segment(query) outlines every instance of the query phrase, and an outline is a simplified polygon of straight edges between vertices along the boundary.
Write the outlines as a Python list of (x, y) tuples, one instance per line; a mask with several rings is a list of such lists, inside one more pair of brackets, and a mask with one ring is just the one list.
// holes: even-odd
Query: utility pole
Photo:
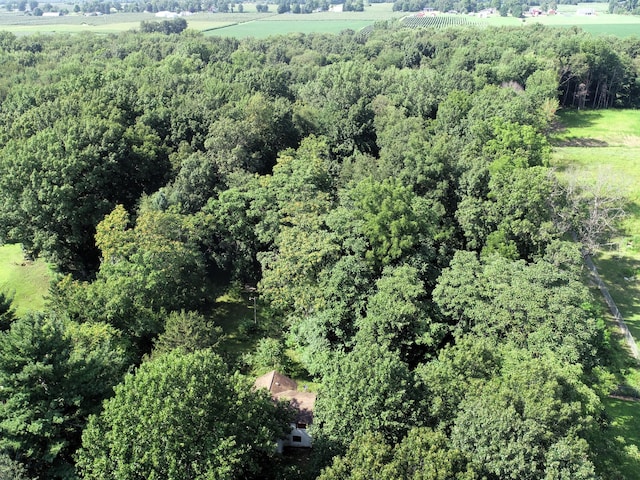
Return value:
[(254, 320), (254, 324), (257, 325), (257, 297), (255, 296), (250, 296), (249, 299), (252, 300), (253, 300)]

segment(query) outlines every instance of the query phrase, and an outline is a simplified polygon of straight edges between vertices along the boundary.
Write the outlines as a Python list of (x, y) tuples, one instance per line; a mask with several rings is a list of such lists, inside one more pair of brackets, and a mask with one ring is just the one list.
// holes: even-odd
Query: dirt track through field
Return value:
[(585, 258), (585, 262), (604, 297), (606, 302), (620, 329), (634, 358), (639, 361), (640, 359), (638, 348), (635, 341), (621, 315), (606, 286), (599, 276), (597, 269), (591, 258), (588, 255), (583, 258)]

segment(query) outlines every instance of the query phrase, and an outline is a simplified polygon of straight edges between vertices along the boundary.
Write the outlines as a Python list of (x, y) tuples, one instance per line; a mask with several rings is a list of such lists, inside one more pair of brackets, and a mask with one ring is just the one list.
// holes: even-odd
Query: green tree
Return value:
[(551, 350), (567, 361), (592, 365), (596, 362), (596, 354), (604, 339), (602, 327), (590, 310), (591, 295), (574, 270), (560, 268), (543, 260), (530, 264), (520, 261), (512, 261), (496, 256), (481, 260), (472, 252), (457, 252), (448, 268), (444, 270), (433, 293), (434, 300), (448, 317), (457, 324), (457, 336), (467, 331), (496, 340), (500, 339), (531, 351), (540, 353)]
[(596, 394), (580, 381), (582, 373), (579, 366), (565, 364), (552, 355), (534, 357), (522, 351), (512, 351), (506, 356), (500, 375), (490, 380), (484, 387), (469, 395), (462, 401), (451, 435), (454, 446), (470, 456), (481, 472), (491, 479), (511, 478), (515, 479), (566, 478), (568, 474), (580, 474), (574, 478), (595, 479), (593, 466), (588, 457), (584, 440), (577, 441), (572, 448), (568, 449), (568, 444), (581, 438), (593, 427), (602, 407)]
[(415, 268), (404, 265), (397, 267), (388, 267), (384, 269), (382, 276), (376, 283), (377, 291), (369, 297), (366, 309), (367, 315), (357, 322), (359, 330), (355, 341), (359, 343), (373, 343), (384, 346), (390, 350), (399, 354), (401, 359), (413, 367), (423, 360), (427, 352), (434, 353), (449, 330), (449, 326), (433, 322), (429, 317), (426, 300), (426, 292)]
[(80, 436), (89, 415), (99, 410), (101, 401), (112, 395), (112, 387), (118, 383), (128, 364), (125, 350), (113, 328), (103, 324), (74, 324), (52, 315), (28, 314), (14, 322), (8, 331), (0, 333), (0, 405), (0, 451), (7, 452), (26, 466), (30, 474), (42, 478), (68, 478), (73, 471), (73, 456), (80, 443)]
[(230, 375), (221, 359), (209, 349), (188, 354), (175, 350), (141, 366), (136, 373), (127, 375), (124, 382), (115, 389), (115, 396), (104, 404), (104, 411), (98, 416), (92, 416), (83, 434), (83, 446), (78, 455), (78, 468), (85, 479), (104, 479), (165, 478), (191, 480), (213, 478), (260, 478), (261, 472), (275, 453), (276, 440), (287, 432), (291, 413), (287, 408), (273, 402), (265, 391), (253, 391), (249, 383), (236, 375)]
[(23, 465), (18, 462), (11, 459), (8, 455), (4, 454), (0, 454), (0, 480), (30, 480), (26, 471)]
[[(93, 238), (97, 224), (120, 202), (130, 209), (142, 193), (158, 187), (165, 178), (168, 167), (158, 138), (150, 128), (143, 124), (123, 125), (115, 120), (91, 113), (62, 112), (51, 126), (39, 129), (24, 138), (16, 133), (0, 152), (0, 163), (3, 173), (0, 177), (0, 236), (3, 240), (23, 243), (26, 249), (34, 254), (42, 253), (64, 271), (86, 276), (94, 272), (98, 264), (98, 254)], [(66, 101), (82, 103), (78, 107), (88, 108), (81, 99), (71, 97)], [(43, 117), (54, 112), (39, 112)], [(63, 110), (71, 106), (58, 106)], [(117, 119), (118, 113), (112, 112)]]
[(429, 250), (428, 236), (432, 214), (428, 206), (407, 187), (403, 186), (397, 180), (387, 179), (380, 183), (370, 178), (361, 181), (345, 193), (345, 199), (342, 203), (344, 207), (351, 211), (352, 221), (360, 234), (368, 243), (368, 248), (365, 254), (366, 259), (378, 268), (395, 263), (401, 258), (414, 253), (419, 249)]
[(5, 331), (9, 329), (12, 323), (15, 319), (15, 313), (12, 306), (13, 298), (4, 292), (0, 292), (0, 331)]
[(415, 407), (413, 379), (408, 367), (399, 359), (397, 354), (375, 344), (356, 345), (351, 353), (334, 355), (330, 369), (322, 378), (322, 388), (318, 396), (314, 413), (314, 431), (320, 438), (346, 447), (349, 439), (355, 435), (367, 432), (379, 432), (387, 441), (396, 442), (403, 437), (411, 425), (420, 424), (421, 416)]
[(102, 253), (102, 263), (96, 280), (88, 286), (91, 295), (102, 310), (101, 318), (135, 337), (153, 336), (161, 331), (162, 327), (157, 317), (158, 313), (197, 308), (202, 303), (203, 280), (205, 276), (203, 256), (196, 243), (194, 228), (188, 218), (176, 213), (151, 211), (143, 212), (139, 215), (133, 228), (129, 227), (129, 215), (122, 206), (118, 206), (97, 227), (96, 242)]
[(411, 428), (406, 436), (397, 445), (389, 445), (381, 434), (366, 433), (358, 436), (352, 441), (345, 455), (335, 457), (331, 466), (327, 467), (317, 479), (321, 480), (352, 480), (374, 478), (381, 480), (472, 480), (478, 478), (469, 464), (469, 460), (459, 451), (452, 447), (447, 437), (441, 432), (437, 432), (425, 427)]
[(217, 346), (222, 337), (222, 328), (218, 326), (197, 312), (181, 310), (172, 312), (168, 316), (165, 323), (164, 330), (154, 342), (153, 357), (166, 353), (178, 348), (185, 352), (189, 353), (208, 348), (213, 348)]
[(245, 360), (253, 369), (256, 373), (263, 373), (272, 370), (276, 370), (287, 375), (290, 365), (290, 361), (287, 356), (285, 350), (285, 345), (281, 340), (273, 338), (263, 338), (258, 341), (254, 351), (245, 356)]
[(333, 182), (327, 144), (322, 138), (308, 137), (295, 152), (287, 151), (281, 154), (272, 176), (265, 179), (268, 194), (272, 201), (272, 206), (264, 205), (268, 198), (254, 202), (253, 208), (263, 205), (268, 209), (264, 214), (264, 221), (256, 226), (257, 235), (267, 241), (271, 238), (275, 247), (258, 255), (262, 268), (262, 278), (259, 285), (261, 291), (274, 307), (281, 309), (291, 308), (299, 312), (308, 312), (316, 307), (322, 296), (317, 284), (318, 274), (327, 266), (335, 261), (339, 248), (326, 225), (326, 215), (333, 205), (332, 193)]

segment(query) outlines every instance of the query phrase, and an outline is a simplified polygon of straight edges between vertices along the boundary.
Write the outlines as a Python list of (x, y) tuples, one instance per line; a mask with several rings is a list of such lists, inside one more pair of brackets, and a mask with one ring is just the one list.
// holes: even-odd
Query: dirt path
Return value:
[(588, 255), (583, 258), (585, 258), (585, 262), (591, 273), (594, 280), (597, 284), (604, 297), (607, 304), (630, 349), (631, 353), (636, 360), (640, 360), (638, 349), (635, 341), (621, 315), (606, 286), (599, 276), (597, 269), (591, 258)]

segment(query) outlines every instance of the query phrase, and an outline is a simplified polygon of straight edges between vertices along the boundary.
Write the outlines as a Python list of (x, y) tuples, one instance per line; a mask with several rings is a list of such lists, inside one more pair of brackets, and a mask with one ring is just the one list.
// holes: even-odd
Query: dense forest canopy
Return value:
[[(258, 364), (285, 343), (307, 373), (321, 383), (313, 432), (316, 444), (306, 475), (324, 478), (362, 478), (362, 470), (378, 464), (381, 478), (594, 479), (615, 474), (615, 466), (601, 462), (594, 439), (605, 425), (600, 397), (612, 377), (603, 366), (610, 340), (588, 290), (582, 283), (580, 246), (565, 239), (592, 214), (582, 197), (571, 198), (548, 166), (551, 151), (547, 138), (558, 108), (638, 107), (638, 39), (594, 38), (578, 30), (534, 27), (410, 31), (382, 23), (367, 35), (344, 30), (340, 35), (296, 34), (261, 40), (206, 37), (192, 31), (152, 30), (111, 35), (0, 36), (0, 240), (21, 243), (27, 255), (44, 257), (60, 271), (45, 312), (15, 318), (3, 296), (0, 341), (0, 458), (16, 474), (42, 478), (279, 478), (295, 471), (275, 468), (270, 447), (285, 429), (288, 410), (251, 391), (235, 370), (248, 371), (239, 359), (216, 352), (222, 331), (208, 318), (216, 299), (213, 288), (250, 284), (277, 325), (250, 361)], [(131, 405), (139, 406), (141, 415), (131, 417)]]

